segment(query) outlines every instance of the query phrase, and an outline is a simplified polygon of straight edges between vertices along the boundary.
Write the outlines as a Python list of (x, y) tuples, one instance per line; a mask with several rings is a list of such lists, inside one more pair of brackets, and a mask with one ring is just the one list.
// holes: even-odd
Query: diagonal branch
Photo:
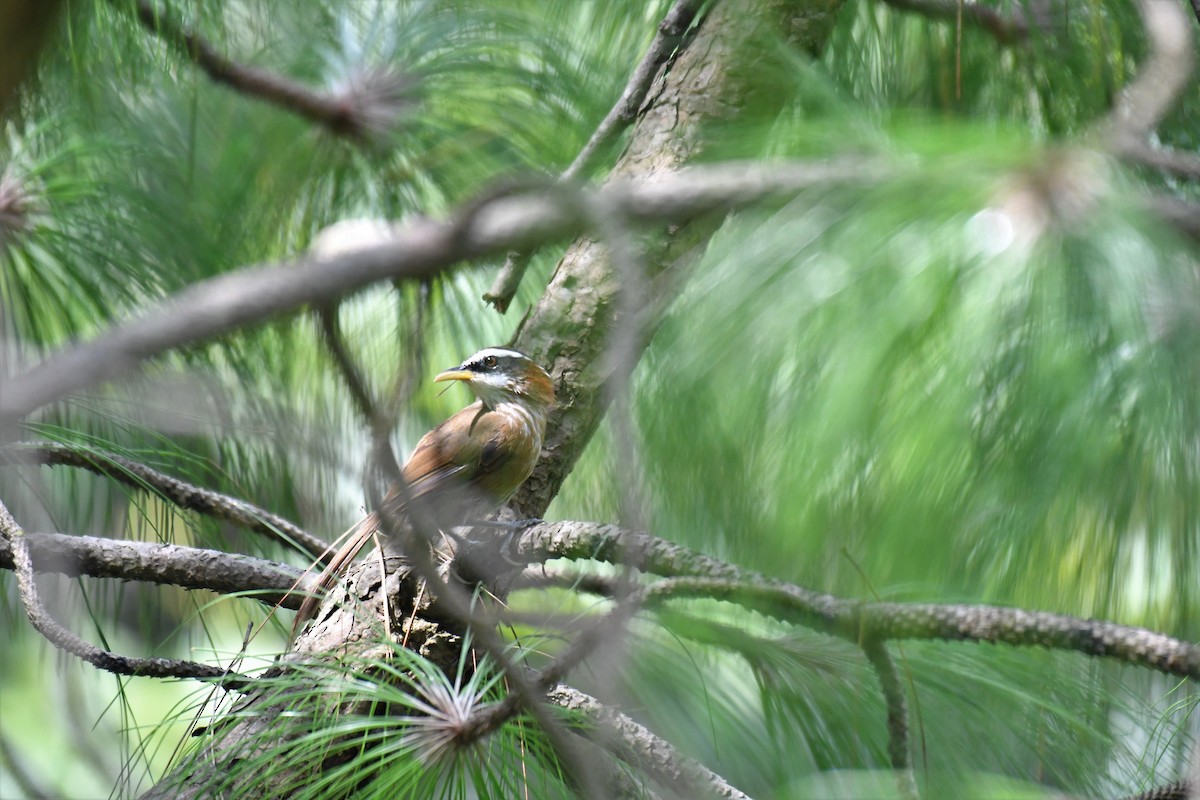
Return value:
[(882, 640), (942, 640), (1047, 647), (1117, 660), (1200, 681), (1200, 644), (1190, 643), (1146, 629), (1058, 614), (982, 605), (867, 603), (845, 599), (783, 582), (642, 533), (598, 523), (563, 522), (538, 524), (497, 545), (500, 551), (494, 557), (517, 567), (556, 558), (589, 559), (619, 564), (624, 552), (638, 552), (644, 571), (670, 578), (689, 577), (673, 584), (673, 596), (697, 596), (732, 602), (856, 643), (869, 636)]
[[(401, 227), (386, 241), (328, 257), (307, 255), (286, 262), (248, 267), (196, 283), (168, 298), (135, 320), (113, 327), (88, 342), (58, 352), (24, 374), (7, 380), (0, 402), (0, 427), (63, 395), (134, 371), (142, 361), (183, 346), (200, 343), (312, 304), (325, 304), (380, 280), (433, 277), (460, 262), (583, 231), (587, 220), (580, 208), (561, 203), (561, 188), (549, 187), (543, 191), (500, 196), (476, 209), (467, 222), (454, 218), (445, 222), (418, 220)], [(617, 181), (595, 191), (597, 203), (608, 204), (634, 223), (683, 222), (718, 211), (730, 211), (764, 202), (782, 202), (811, 187), (842, 183), (873, 183), (892, 173), (879, 162), (851, 158), (825, 162), (727, 163), (683, 169), (648, 182)]]
[(674, 746), (631, 718), (612, 709), (595, 698), (564, 684), (557, 684), (546, 694), (551, 703), (581, 714), (590, 726), (585, 735), (621, 760), (642, 770), (660, 784), (673, 789), (686, 789), (687, 796), (722, 798), (729, 800), (744, 800), (747, 796), (727, 782), (724, 778), (677, 751)]
[(50, 443), (19, 443), (0, 448), (0, 465), (15, 464), (61, 465), (82, 468), (134, 488), (151, 490), (181, 508), (238, 525), (253, 532), (263, 534), (323, 563), (328, 557), (328, 543), (305, 531), (286, 519), (239, 499), (197, 486), (167, 475), (137, 461), (101, 450)]
[[(635, 68), (620, 96), (571, 164), (562, 172), (559, 181), (570, 182), (581, 174), (600, 148), (611, 140), (621, 128), (635, 118), (662, 66), (667, 63), (682, 44), (685, 35), (703, 4), (703, 0), (677, 0), (659, 25), (657, 33), (643, 58)], [(482, 298), (501, 313), (505, 313), (528, 267), (532, 253), (527, 250), (509, 253), (491, 288)]]
[(25, 533), (18, 525), (2, 502), (0, 502), (0, 537), (8, 542), (16, 574), (20, 599), (32, 626), (57, 647), (103, 670), (120, 675), (165, 678), (191, 678), (216, 681), (222, 688), (237, 691), (252, 682), (246, 677), (219, 667), (179, 659), (127, 657), (97, 647), (85, 641), (61, 625), (51, 617), (38, 596), (28, 542)]
[[(304, 590), (296, 589), (305, 575), (300, 569), (273, 561), (219, 551), (150, 542), (141, 542), (62, 534), (26, 533), (25, 538), (34, 570), (41, 573), (55, 573), (72, 577), (83, 576), (145, 582), (211, 591), (223, 594), (245, 593), (264, 604), (294, 609), (302, 603)], [(0, 569), (15, 569), (14, 551), (10, 541), (0, 538)]]
[(327, 94), (270, 71), (236, 62), (222, 55), (205, 39), (171, 18), (149, 0), (137, 0), (137, 17), (143, 26), (204, 72), (212, 81), (296, 114), (325, 128), (333, 134), (350, 138), (360, 138), (391, 126), (404, 106), (408, 104), (412, 80), (398, 74), (382, 71), (367, 77), (341, 94)]

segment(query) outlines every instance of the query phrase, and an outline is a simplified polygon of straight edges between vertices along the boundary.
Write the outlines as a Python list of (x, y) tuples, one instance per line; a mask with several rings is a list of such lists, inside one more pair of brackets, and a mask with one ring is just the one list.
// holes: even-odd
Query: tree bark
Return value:
[[(540, 516), (554, 497), (598, 426), (607, 406), (606, 389), (615, 371), (605, 356), (613, 336), (637, 316), (644, 321), (632, 351), (636, 360), (652, 331), (656, 313), (722, 219), (713, 216), (669, 228), (640, 243), (648, 293), (621, 308), (619, 271), (609, 261), (608, 246), (584, 237), (569, 247), (541, 298), (520, 326), (515, 345), (551, 370), (558, 395), (539, 466), (510, 505), (522, 517)], [(716, 4), (669, 70), (661, 71), (610, 178), (647, 179), (678, 168), (707, 149), (714, 126), (742, 116), (778, 114), (787, 96), (770, 79), (783, 64), (782, 54), (760, 46), (763, 41), (778, 41), (781, 29), (788, 41), (814, 53), (823, 49), (842, 0), (725, 0)], [(463, 632), (438, 612), (436, 601), (403, 569), (381, 581), (378, 559), (371, 557), (349, 571), (345, 589), (330, 594), (311, 627), (273, 673), (299, 661), (373, 654), (388, 635), (452, 672), (458, 662)], [(289, 739), (304, 733), (287, 722), (297, 716), (294, 707), (280, 713), (290, 700), (270, 691), (246, 696), (223, 731), (145, 795), (149, 798), (203, 798), (238, 762), (272, 750), (286, 754)], [(284, 796), (318, 772), (323, 765), (298, 763), (274, 773), (271, 784), (231, 788), (240, 796)], [(390, 619), (401, 621), (400, 630), (385, 631), (385, 598), (390, 598)]]

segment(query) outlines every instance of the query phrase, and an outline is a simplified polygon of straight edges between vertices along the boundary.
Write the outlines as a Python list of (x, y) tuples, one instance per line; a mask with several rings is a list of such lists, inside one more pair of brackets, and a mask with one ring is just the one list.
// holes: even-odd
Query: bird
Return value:
[[(530, 476), (541, 454), (548, 414), (555, 402), (554, 383), (545, 369), (517, 350), (490, 346), (435, 376), (434, 382), (462, 381), (478, 399), (423, 435), (400, 471), (407, 487), (392, 487), (382, 501), (387, 520), (405, 524), (408, 500), (419, 503), (423, 518), (432, 520), (441, 528), (449, 528), (477, 519), (502, 506)], [(323, 595), (335, 584), (369, 540), (383, 529), (379, 510), (368, 515), (351, 529), (344, 545), (335, 553), (297, 613), (293, 628), (293, 637), (315, 613)], [(382, 537), (384, 553), (397, 543)]]

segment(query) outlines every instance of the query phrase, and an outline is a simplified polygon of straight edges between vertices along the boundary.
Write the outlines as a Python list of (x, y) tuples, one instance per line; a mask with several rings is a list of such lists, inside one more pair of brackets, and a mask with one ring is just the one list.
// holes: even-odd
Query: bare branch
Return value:
[(1137, 0), (1148, 39), (1149, 53), (1133, 81), (1121, 94), (1116, 105), (1102, 127), (1110, 146), (1116, 153), (1123, 153), (1127, 147), (1136, 152), (1144, 147), (1145, 140), (1154, 131), (1178, 98), (1190, 78), (1194, 61), (1191, 24), (1175, 0)]
[(581, 174), (597, 150), (614, 136), (622, 125), (635, 119), (657, 73), (681, 44), (684, 35), (691, 25), (703, 4), (703, 0), (677, 0), (658, 27), (658, 32), (647, 51), (631, 75), (620, 97), (574, 160), (562, 174), (562, 180), (570, 180)]
[(411, 103), (412, 80), (395, 72), (382, 71), (362, 76), (356, 85), (349, 87), (341, 94), (326, 94), (267, 70), (238, 63), (222, 55), (202, 37), (181, 25), (148, 0), (137, 0), (137, 16), (143, 26), (197, 66), (213, 81), (291, 112), (320, 125), (336, 135), (357, 138), (393, 127), (404, 107)]
[[(219, 551), (150, 542), (141, 542), (62, 534), (26, 533), (26, 539), (34, 571), (42, 573), (55, 573), (73, 577), (85, 575), (93, 577), (137, 581), (213, 591), (222, 594), (245, 593), (264, 604), (294, 609), (301, 604), (304, 589), (296, 589), (305, 574), (300, 569), (273, 561)], [(15, 569), (14, 553), (10, 542), (0, 539), (0, 569)]]
[(357, 367), (340, 332), (337, 306), (320, 309), (317, 315), (320, 322), (322, 337), (334, 361), (338, 368), (356, 406), (371, 430), (377, 435), (386, 435), (391, 427), (390, 421), (382, 414), (372, 396), (365, 379)]
[(848, 600), (783, 582), (642, 533), (594, 523), (543, 523), (526, 529), (500, 545), (497, 556), (514, 565), (535, 563), (554, 558), (591, 559), (616, 563), (630, 547), (642, 557), (644, 570), (667, 577), (692, 577), (671, 586), (674, 595), (701, 596), (735, 602), (791, 622), (856, 642), (869, 635), (884, 640), (951, 640), (1052, 648), (1114, 659), (1200, 681), (1200, 644), (1189, 643), (1146, 629), (1050, 613), (981, 605), (957, 605), (869, 603)]
[(103, 670), (122, 675), (164, 678), (191, 678), (217, 681), (222, 688), (235, 691), (249, 684), (251, 679), (219, 667), (179, 659), (127, 657), (95, 647), (60, 625), (48, 614), (37, 593), (30, 553), (26, 535), (11, 516), (4, 504), (0, 501), (0, 537), (8, 542), (17, 579), (20, 598), (32, 626), (57, 647)]
[(1191, 180), (1200, 180), (1200, 157), (1170, 148), (1152, 146), (1144, 142), (1129, 142), (1122, 147), (1120, 154), (1123, 158), (1136, 162), (1145, 166)]
[[(682, 44), (684, 35), (692, 24), (703, 2), (699, 0), (677, 0), (658, 27), (658, 31), (646, 53), (631, 75), (621, 95), (573, 161), (560, 176), (560, 181), (567, 182), (579, 176), (600, 147), (612, 139), (622, 126), (635, 118), (662, 66), (667, 63)], [(506, 312), (528, 267), (532, 253), (526, 250), (509, 252), (492, 286), (482, 298), (502, 314)]]
[(84, 448), (52, 443), (19, 443), (0, 448), (0, 466), (7, 464), (37, 464), (50, 466), (61, 465), (82, 468), (135, 488), (153, 491), (179, 507), (241, 526), (248, 530), (268, 536), (322, 563), (328, 558), (328, 543), (309, 533), (287, 520), (239, 499), (196, 486), (164, 474), (146, 465), (115, 454), (91, 448)]
[(906, 702), (900, 677), (895, 665), (883, 642), (869, 637), (862, 644), (863, 651), (879, 679), (887, 710), (888, 748), (891, 765), (895, 773), (898, 792), (904, 800), (916, 800), (918, 793), (912, 770)]
[(903, 11), (909, 11), (938, 21), (958, 21), (960, 12), (963, 20), (989, 33), (1002, 45), (1007, 46), (1022, 44), (1029, 38), (1030, 26), (1024, 15), (1018, 10), (1014, 9), (1011, 16), (1007, 16), (996, 9), (970, 0), (923, 0), (884, 0), (888, 5)]
[(1153, 788), (1141, 793), (1123, 798), (1121, 800), (1195, 800), (1195, 794), (1189, 792), (1189, 785), (1186, 780)]
[[(330, 257), (306, 256), (287, 262), (254, 266), (195, 283), (129, 323), (113, 327), (88, 342), (58, 352), (24, 374), (8, 380), (0, 400), (0, 427), (67, 393), (132, 372), (144, 360), (182, 346), (200, 343), (313, 303), (324, 304), (383, 279), (431, 277), (462, 261), (582, 231), (587, 219), (578, 209), (560, 202), (561, 188), (549, 187), (542, 192), (500, 196), (478, 210), (467, 223), (419, 220), (399, 228), (390, 240)], [(595, 191), (598, 202), (609, 203), (633, 222), (682, 222), (717, 211), (728, 211), (758, 203), (784, 201), (813, 186), (841, 183), (872, 183), (891, 173), (881, 163), (854, 158), (827, 162), (727, 163), (683, 169), (649, 182), (619, 181)]]
[(546, 694), (550, 702), (572, 711), (582, 714), (591, 727), (584, 732), (587, 737), (622, 760), (644, 771), (660, 784), (673, 789), (685, 789), (686, 796), (724, 798), (731, 800), (745, 800), (746, 796), (720, 776), (679, 752), (667, 741), (655, 735), (641, 724), (601, 703), (597, 699), (564, 684), (558, 684)]

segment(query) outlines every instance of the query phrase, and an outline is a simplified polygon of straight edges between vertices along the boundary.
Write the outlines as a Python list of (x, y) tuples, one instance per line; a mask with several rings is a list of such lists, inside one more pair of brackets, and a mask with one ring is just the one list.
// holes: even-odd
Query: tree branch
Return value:
[[(389, 240), (326, 258), (309, 255), (285, 262), (248, 267), (197, 283), (168, 298), (133, 321), (113, 327), (88, 342), (58, 352), (24, 374), (8, 380), (0, 400), (0, 428), (63, 395), (132, 372), (142, 361), (183, 346), (201, 343), (285, 313), (293, 313), (308, 304), (324, 304), (384, 279), (431, 277), (463, 261), (583, 231), (587, 217), (576, 206), (560, 202), (561, 187), (550, 187), (544, 191), (499, 197), (477, 209), (471, 220), (442, 222), (420, 220), (401, 226)], [(598, 202), (610, 203), (630, 220), (640, 222), (682, 222), (718, 211), (729, 211), (756, 203), (785, 201), (807, 188), (834, 183), (874, 182), (888, 174), (879, 163), (855, 158), (829, 162), (729, 163), (684, 169), (648, 183), (619, 181), (595, 191)]]
[(1133, 80), (1121, 93), (1115, 106), (1103, 126), (1111, 148), (1119, 154), (1127, 147), (1139, 148), (1167, 114), (1190, 79), (1195, 56), (1193, 51), (1191, 25), (1176, 0), (1137, 0), (1147, 37), (1149, 52)]
[(898, 671), (883, 642), (869, 637), (861, 643), (863, 651), (879, 679), (887, 710), (888, 749), (891, 766), (895, 773), (898, 792), (903, 800), (917, 800), (918, 794), (911, 763), (906, 700)]
[(557, 684), (547, 694), (548, 700), (556, 705), (581, 714), (591, 727), (584, 734), (591, 740), (623, 761), (644, 771), (663, 786), (676, 790), (683, 789), (686, 796), (724, 798), (731, 800), (745, 800), (747, 796), (727, 782), (724, 778), (677, 751), (671, 743), (655, 735), (645, 727), (625, 715), (615, 711), (593, 697), (564, 684)]
[(1190, 180), (1200, 180), (1200, 157), (1171, 148), (1150, 146), (1147, 142), (1134, 142), (1124, 143), (1119, 154), (1127, 160)]
[(1007, 46), (1022, 44), (1029, 38), (1030, 26), (1023, 13), (1015, 8), (1011, 16), (1007, 16), (996, 9), (970, 0), (924, 0), (883, 0), (888, 5), (899, 10), (911, 12), (939, 21), (957, 21), (960, 11), (964, 21), (986, 31), (1002, 45)]
[[(25, 536), (34, 571), (42, 573), (56, 573), (71, 577), (86, 576), (178, 586), (187, 589), (203, 589), (223, 594), (246, 593), (263, 604), (292, 609), (300, 607), (305, 591), (301, 586), (306, 573), (294, 567), (264, 559), (212, 550), (149, 542), (122, 541), (108, 538), (28, 532)], [(0, 539), (0, 569), (15, 569), (14, 552), (10, 541)]]
[(274, 105), (320, 125), (335, 135), (351, 138), (360, 138), (393, 127), (403, 108), (411, 103), (412, 79), (392, 71), (380, 71), (364, 76), (358, 84), (337, 95), (326, 94), (270, 71), (238, 63), (222, 55), (202, 37), (173, 20), (149, 0), (137, 0), (137, 17), (144, 27), (202, 70), (213, 82), (225, 85), (238, 92)]
[(589, 559), (619, 564), (623, 552), (638, 552), (643, 570), (666, 577), (691, 577), (674, 585), (674, 594), (726, 600), (854, 642), (873, 636), (881, 640), (953, 640), (1044, 647), (1110, 658), (1200, 681), (1200, 647), (1153, 631), (1101, 621), (1086, 620), (1065, 615), (982, 605), (957, 605), (869, 603), (844, 599), (770, 578), (649, 535), (602, 524), (565, 522), (534, 525), (501, 544), (496, 556), (517, 567), (554, 558)]
[[(634, 70), (620, 96), (571, 164), (562, 173), (559, 180), (565, 182), (571, 181), (582, 173), (599, 148), (611, 140), (623, 126), (635, 118), (649, 91), (655, 77), (682, 44), (684, 35), (692, 24), (703, 2), (699, 0), (677, 0), (659, 25), (658, 31), (646, 53)], [(502, 314), (505, 313), (527, 269), (532, 253), (528, 250), (509, 253), (491, 288), (482, 298)]]
[(252, 682), (244, 676), (219, 667), (178, 659), (126, 657), (95, 647), (60, 625), (51, 617), (38, 596), (26, 534), (17, 524), (4, 504), (0, 501), (0, 537), (7, 541), (16, 574), (20, 598), (32, 626), (57, 647), (103, 670), (122, 675), (163, 678), (191, 678), (216, 681), (223, 689), (237, 691)]
[(149, 489), (179, 507), (234, 524), (253, 532), (263, 534), (323, 563), (329, 558), (329, 544), (285, 519), (239, 499), (197, 486), (164, 474), (146, 465), (112, 453), (90, 448), (86, 449), (53, 443), (18, 443), (0, 448), (0, 465), (13, 464), (61, 465), (82, 468), (137, 489)]

